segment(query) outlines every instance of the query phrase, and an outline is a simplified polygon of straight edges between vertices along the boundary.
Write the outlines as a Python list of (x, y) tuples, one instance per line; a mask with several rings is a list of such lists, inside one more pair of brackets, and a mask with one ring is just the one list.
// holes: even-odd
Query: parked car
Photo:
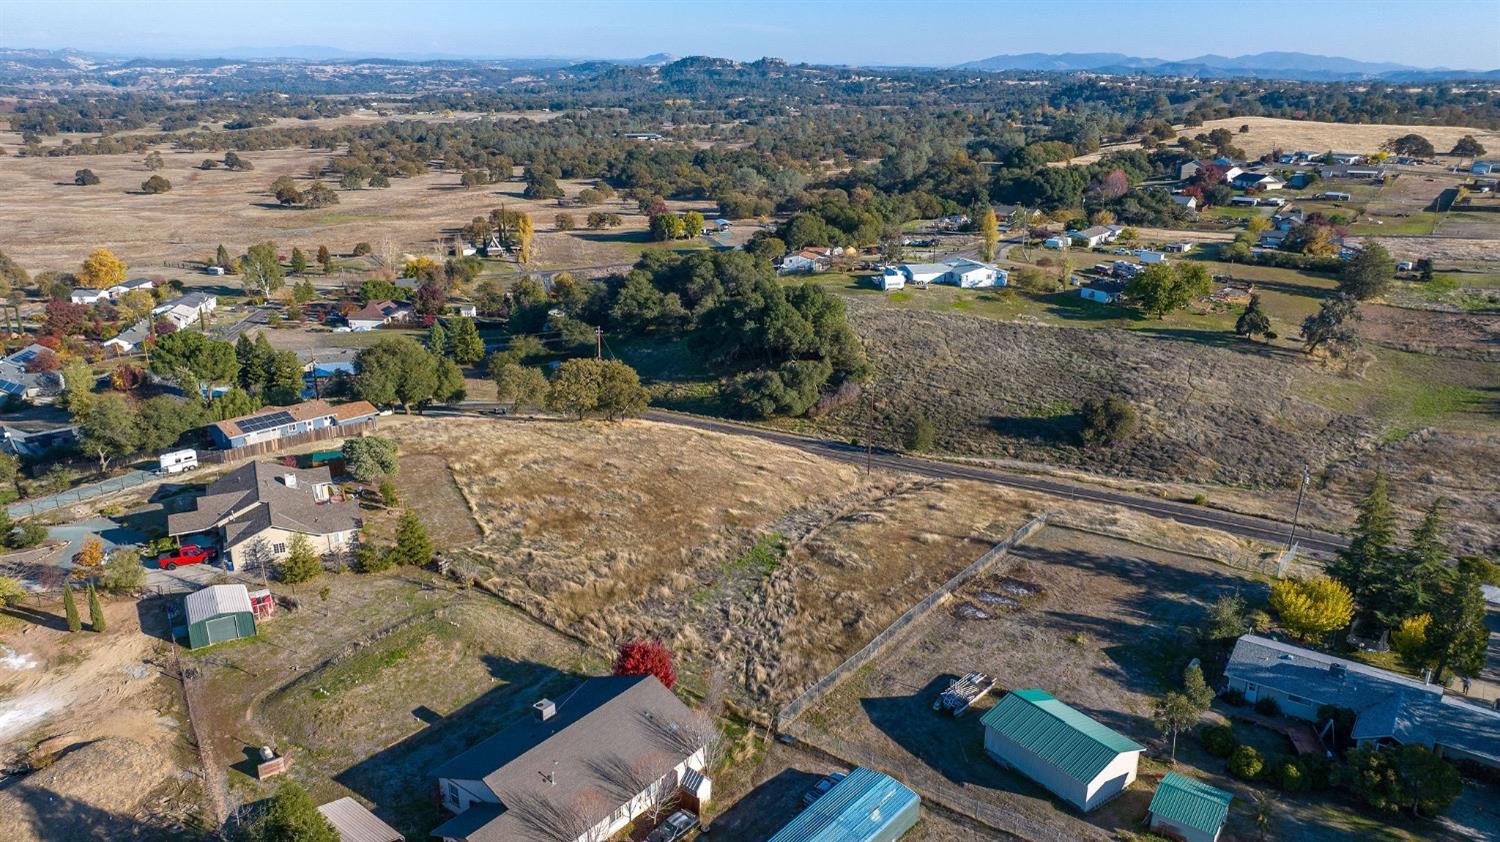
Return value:
[(212, 547), (202, 547), (190, 544), (182, 546), (162, 556), (158, 560), (160, 568), (166, 570), (172, 570), (180, 566), (184, 566), (203, 563), (213, 558), (216, 552)]
[(684, 839), (694, 830), (699, 827), (699, 822), (696, 816), (686, 811), (680, 810), (672, 814), (646, 837), (646, 842), (677, 842)]
[(846, 777), (845, 773), (832, 773), (822, 778), (818, 781), (803, 794), (802, 799), (803, 806), (810, 806), (818, 799), (825, 794)]

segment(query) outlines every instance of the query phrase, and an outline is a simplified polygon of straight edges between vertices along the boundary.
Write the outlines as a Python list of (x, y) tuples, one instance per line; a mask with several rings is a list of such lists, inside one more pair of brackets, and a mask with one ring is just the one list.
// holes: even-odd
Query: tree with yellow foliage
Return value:
[(994, 260), (999, 237), (997, 217), (993, 208), (986, 208), (979, 221), (979, 232), (981, 236), (981, 247), (980, 251), (981, 261), (990, 262)]
[(520, 213), (516, 221), (516, 233), (518, 262), (522, 264), (530, 264), (535, 256), (535, 247), (534, 243), (535, 233), (534, 224), (529, 213)]
[(406, 260), (401, 277), (406, 278), (425, 278), (430, 272), (442, 270), (442, 264), (433, 257), (424, 255)]
[(74, 559), (74, 565), (71, 573), (72, 577), (78, 580), (92, 580), (100, 576), (103, 572), (105, 560), (105, 552), (103, 542), (98, 537), (90, 537), (85, 542), (81, 550)]
[(1431, 659), (1429, 655), (1427, 643), (1427, 632), (1432, 620), (1431, 613), (1423, 613), (1403, 620), (1391, 635), (1390, 642), (1392, 647), (1408, 665), (1418, 668), (1430, 665)]
[(120, 260), (107, 248), (100, 248), (93, 251), (85, 260), (77, 277), (81, 286), (96, 289), (106, 289), (124, 281), (128, 267), (124, 262)]
[(1275, 582), (1271, 587), (1270, 606), (1277, 612), (1281, 625), (1296, 637), (1305, 640), (1314, 640), (1349, 624), (1354, 615), (1354, 599), (1349, 589), (1337, 581), (1324, 577), (1303, 581), (1287, 579)]

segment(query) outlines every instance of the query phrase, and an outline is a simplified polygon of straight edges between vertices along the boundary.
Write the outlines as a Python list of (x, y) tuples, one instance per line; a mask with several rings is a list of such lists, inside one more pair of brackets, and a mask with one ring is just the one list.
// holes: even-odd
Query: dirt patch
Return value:
[(1481, 360), (1500, 360), (1500, 315), (1463, 314), (1400, 308), (1369, 304), (1363, 307), (1364, 319), (1361, 325), (1361, 333), (1367, 340), (1403, 350), (1446, 357)]

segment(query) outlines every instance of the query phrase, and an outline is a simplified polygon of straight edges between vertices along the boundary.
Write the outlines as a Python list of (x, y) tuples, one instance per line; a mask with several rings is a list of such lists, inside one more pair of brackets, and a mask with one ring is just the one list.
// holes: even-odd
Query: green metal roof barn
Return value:
[(208, 586), (187, 596), (185, 602), (188, 627), (189, 649), (196, 649), (257, 634), (255, 620), (247, 588), (243, 584)]
[(1138, 758), (1144, 747), (1038, 689), (1023, 689), (1010, 692), (982, 717), (986, 750), (999, 761), (1018, 770), (1087, 813), (1121, 792), (1136, 776)]

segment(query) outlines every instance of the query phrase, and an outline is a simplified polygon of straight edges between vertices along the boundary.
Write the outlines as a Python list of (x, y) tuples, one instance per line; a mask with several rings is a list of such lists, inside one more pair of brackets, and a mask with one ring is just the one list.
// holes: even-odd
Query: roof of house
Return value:
[(1091, 238), (1107, 236), (1112, 232), (1110, 228), (1105, 226), (1100, 225), (1090, 227), (1074, 233), (1085, 238)]
[(70, 297), (75, 298), (97, 298), (106, 295), (105, 291), (101, 289), (91, 288), (75, 288), (70, 292)]
[(215, 423), (213, 427), (227, 438), (276, 426), (282, 426), (330, 415), (337, 423), (344, 423), (354, 419), (377, 415), (379, 410), (367, 401), (355, 401), (336, 405), (320, 399), (315, 399), (288, 406), (269, 406), (248, 415)]
[(133, 347), (148, 339), (150, 327), (148, 320), (143, 319), (120, 331), (115, 337), (105, 341), (105, 344), (118, 342), (129, 347)]
[(894, 818), (920, 801), (917, 794), (888, 775), (858, 766), (769, 839), (769, 842), (842, 842), (872, 838)]
[(198, 309), (211, 302), (216, 303), (216, 297), (202, 292), (190, 292), (170, 300), (155, 308), (155, 312), (162, 312), (180, 307), (192, 309)]
[(1439, 744), (1484, 756), (1500, 764), (1500, 712), (1490, 707), (1470, 703), (1459, 697), (1406, 690), (1392, 693), (1385, 699), (1359, 712), (1350, 737), (1356, 741), (1392, 738), (1404, 744)]
[(630, 796), (619, 794), (618, 775), (610, 770), (629, 769), (632, 777), (653, 782), (692, 755), (681, 727), (691, 715), (685, 706), (653, 676), (610, 676), (589, 678), (555, 701), (555, 714), (545, 721), (533, 714), (509, 726), (432, 770), (435, 777), (483, 782), (506, 807), (480, 827), (463, 834), (449, 833), (447, 824), (436, 833), (482, 842), (525, 839), (529, 805), (582, 810), (599, 822)]
[(0, 359), (0, 393), (22, 395), (33, 388), (44, 394), (53, 394), (61, 391), (64, 383), (60, 372), (33, 372), (27, 370), (27, 366), (44, 352), (56, 353), (50, 349), (37, 343), (32, 343)]
[(246, 612), (252, 611), (247, 588), (241, 584), (223, 584), (209, 586), (188, 595), (185, 600), (185, 606), (188, 624), (191, 624), (223, 614)]
[(953, 267), (946, 263), (913, 263), (911, 264), (903, 264), (903, 268), (910, 274), (915, 275), (919, 274), (924, 275), (934, 274), (939, 275), (945, 274), (953, 268)]
[(351, 321), (383, 321), (405, 310), (410, 310), (409, 305), (389, 300), (374, 300), (369, 302), (363, 307), (348, 314), (346, 318)]
[[(359, 527), (358, 505), (351, 501), (316, 502), (315, 486), (331, 483), (329, 467), (299, 469), (261, 462), (251, 462), (224, 475), (208, 485), (203, 495), (195, 500), (194, 510), (168, 514), (169, 535), (183, 535), (206, 531), (222, 525), (225, 529), (225, 546), (232, 546), (240, 539), (270, 526), (308, 535), (323, 535), (352, 530)], [(287, 476), (295, 477), (295, 486), (286, 482)]]
[(1176, 825), (1191, 828), (1209, 834), (1216, 833), (1224, 823), (1233, 798), (1232, 794), (1176, 772), (1168, 772), (1161, 780), (1149, 806), (1149, 811), (1154, 815), (1167, 820)]
[(316, 809), (334, 826), (342, 842), (402, 842), (406, 837), (378, 818), (369, 810), (352, 798), (347, 796), (320, 806)]
[(1441, 688), (1384, 670), (1255, 635), (1245, 635), (1238, 639), (1225, 670), (1226, 675), (1310, 698), (1320, 703), (1336, 703), (1360, 712), (1385, 699), (1399, 689), (1434, 694), (1441, 693)]
[(987, 269), (999, 271), (997, 267), (992, 264), (960, 256), (947, 259), (942, 263), (961, 272), (971, 271), (975, 269)]
[(493, 835), (489, 827), (490, 823), (499, 823), (499, 819), (506, 813), (506, 809), (499, 804), (483, 803), (473, 803), (468, 809), (450, 819), (433, 830), (429, 835), (446, 839), (460, 839), (472, 842), (482, 842), (493, 839), (497, 842), (504, 838), (504, 829), (500, 829), (500, 835)]
[(1121, 753), (1144, 751), (1144, 747), (1038, 689), (1024, 689), (1010, 692), (982, 717), (982, 724), (1001, 733), (1077, 780), (1090, 781)]

